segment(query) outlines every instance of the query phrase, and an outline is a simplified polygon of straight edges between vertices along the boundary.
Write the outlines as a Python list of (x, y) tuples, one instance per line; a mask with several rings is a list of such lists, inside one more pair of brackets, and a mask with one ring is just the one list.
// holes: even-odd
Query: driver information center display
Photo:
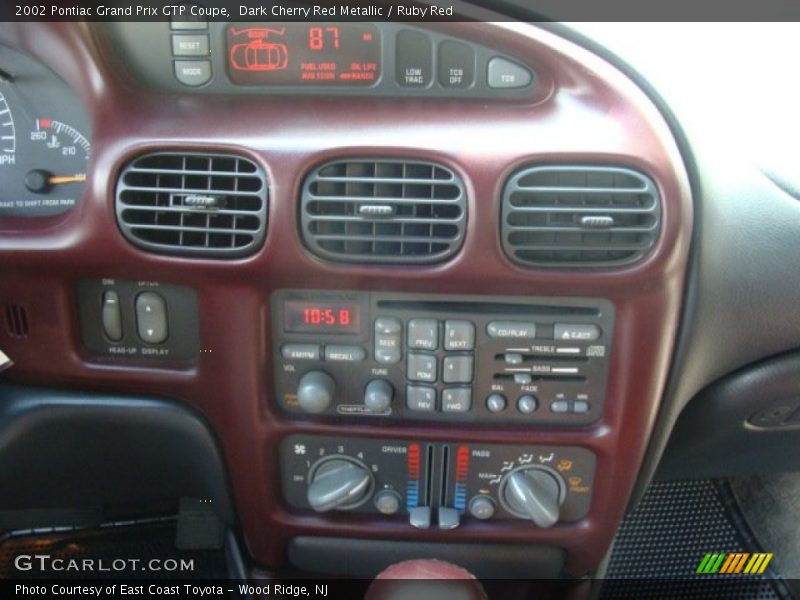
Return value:
[(379, 79), (381, 71), (381, 46), (380, 31), (374, 25), (365, 23), (309, 23), (287, 22), (280, 23), (231, 25), (226, 31), (228, 73), (232, 82), (242, 85), (323, 85), (370, 86)]

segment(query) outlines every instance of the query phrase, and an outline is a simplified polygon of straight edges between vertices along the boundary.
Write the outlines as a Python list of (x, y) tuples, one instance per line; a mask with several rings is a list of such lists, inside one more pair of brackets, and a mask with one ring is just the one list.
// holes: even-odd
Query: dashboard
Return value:
[[(482, 22), (394, 23), (226, 23), (205, 21), (1, 24), (0, 28), (0, 173), (0, 253), (5, 266), (3, 350), (16, 362), (6, 375), (13, 383), (105, 393), (150, 395), (174, 399), (202, 415), (219, 444), (241, 533), (251, 555), (260, 566), (365, 576), (382, 556), (411, 556), (421, 543), (442, 559), (468, 548), (472, 568), (491, 574), (586, 575), (600, 565), (635, 489), (665, 392), (683, 305), (694, 219), (689, 173), (670, 124), (650, 98), (619, 69), (579, 45), (535, 24), (486, 19)], [(345, 537), (362, 541), (348, 565), (331, 559)]]

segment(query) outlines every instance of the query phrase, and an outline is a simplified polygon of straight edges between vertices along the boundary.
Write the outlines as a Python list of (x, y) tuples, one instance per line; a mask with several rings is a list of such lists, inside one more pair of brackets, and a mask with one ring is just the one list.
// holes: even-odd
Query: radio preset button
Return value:
[(407, 359), (407, 378), (412, 381), (435, 382), (437, 377), (437, 361), (436, 356), (418, 353), (409, 353)]
[(470, 411), (471, 407), (471, 388), (449, 388), (442, 391), (442, 412), (463, 413)]
[(320, 346), (315, 344), (284, 344), (281, 349), (281, 354), (284, 359), (289, 360), (320, 360)]
[(598, 326), (593, 324), (554, 324), (554, 340), (582, 341), (594, 341), (600, 338), (600, 330)]
[(472, 381), (473, 367), (473, 356), (446, 356), (443, 362), (443, 381), (446, 383), (469, 383)]
[(490, 412), (495, 413), (499, 413), (504, 411), (507, 405), (507, 401), (505, 397), (500, 394), (494, 393), (487, 397), (486, 402), (486, 407)]
[(414, 411), (420, 411), (431, 412), (435, 410), (436, 390), (433, 388), (422, 386), (407, 386), (406, 391), (406, 404), (408, 409)]
[(325, 347), (325, 360), (332, 362), (360, 362), (366, 359), (366, 351), (361, 346), (339, 345), (330, 345)]
[(474, 349), (475, 339), (475, 327), (472, 322), (459, 320), (447, 320), (445, 323), (445, 328), (444, 349), (450, 351), (466, 351)]
[(413, 319), (408, 322), (407, 333), (407, 343), (410, 348), (428, 350), (435, 350), (438, 346), (438, 322), (433, 319)]
[(487, 324), (487, 334), (491, 337), (497, 339), (534, 339), (536, 336), (536, 324), (529, 322), (507, 321), (493, 321)]

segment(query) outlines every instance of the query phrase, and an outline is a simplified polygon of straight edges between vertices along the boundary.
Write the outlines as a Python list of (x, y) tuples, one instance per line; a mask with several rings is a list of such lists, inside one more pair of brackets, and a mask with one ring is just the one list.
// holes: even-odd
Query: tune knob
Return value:
[(501, 483), (500, 490), (500, 498), (505, 508), (510, 512), (518, 517), (532, 520), (538, 527), (547, 528), (553, 526), (559, 519), (561, 506), (565, 500), (566, 494), (565, 484), (560, 476), (547, 468), (538, 466), (529, 466), (516, 469), (508, 474)]
[(305, 374), (301, 379), (298, 386), (297, 395), (297, 399), (300, 406), (305, 412), (317, 414), (323, 412), (329, 408), (333, 401), (335, 389), (335, 382), (331, 376), (324, 372), (320, 371), (312, 371)]
[(372, 475), (366, 467), (355, 460), (348, 457), (332, 457), (321, 460), (311, 469), (310, 482), (307, 492), (307, 499), (312, 508), (318, 512), (324, 512), (336, 509), (347, 509), (356, 507), (369, 498), (374, 484)]
[(364, 401), (365, 407), (374, 412), (384, 412), (390, 407), (394, 394), (394, 390), (390, 383), (383, 379), (374, 379), (368, 383), (365, 389)]

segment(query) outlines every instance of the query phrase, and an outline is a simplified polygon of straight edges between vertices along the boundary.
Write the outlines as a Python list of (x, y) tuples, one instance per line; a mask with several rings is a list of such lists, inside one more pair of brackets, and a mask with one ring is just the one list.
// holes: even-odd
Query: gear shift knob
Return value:
[(421, 559), (405, 561), (391, 565), (377, 576), (368, 589), (364, 600), (486, 600), (487, 596), (479, 581), (468, 571), (454, 564), (434, 559)]

